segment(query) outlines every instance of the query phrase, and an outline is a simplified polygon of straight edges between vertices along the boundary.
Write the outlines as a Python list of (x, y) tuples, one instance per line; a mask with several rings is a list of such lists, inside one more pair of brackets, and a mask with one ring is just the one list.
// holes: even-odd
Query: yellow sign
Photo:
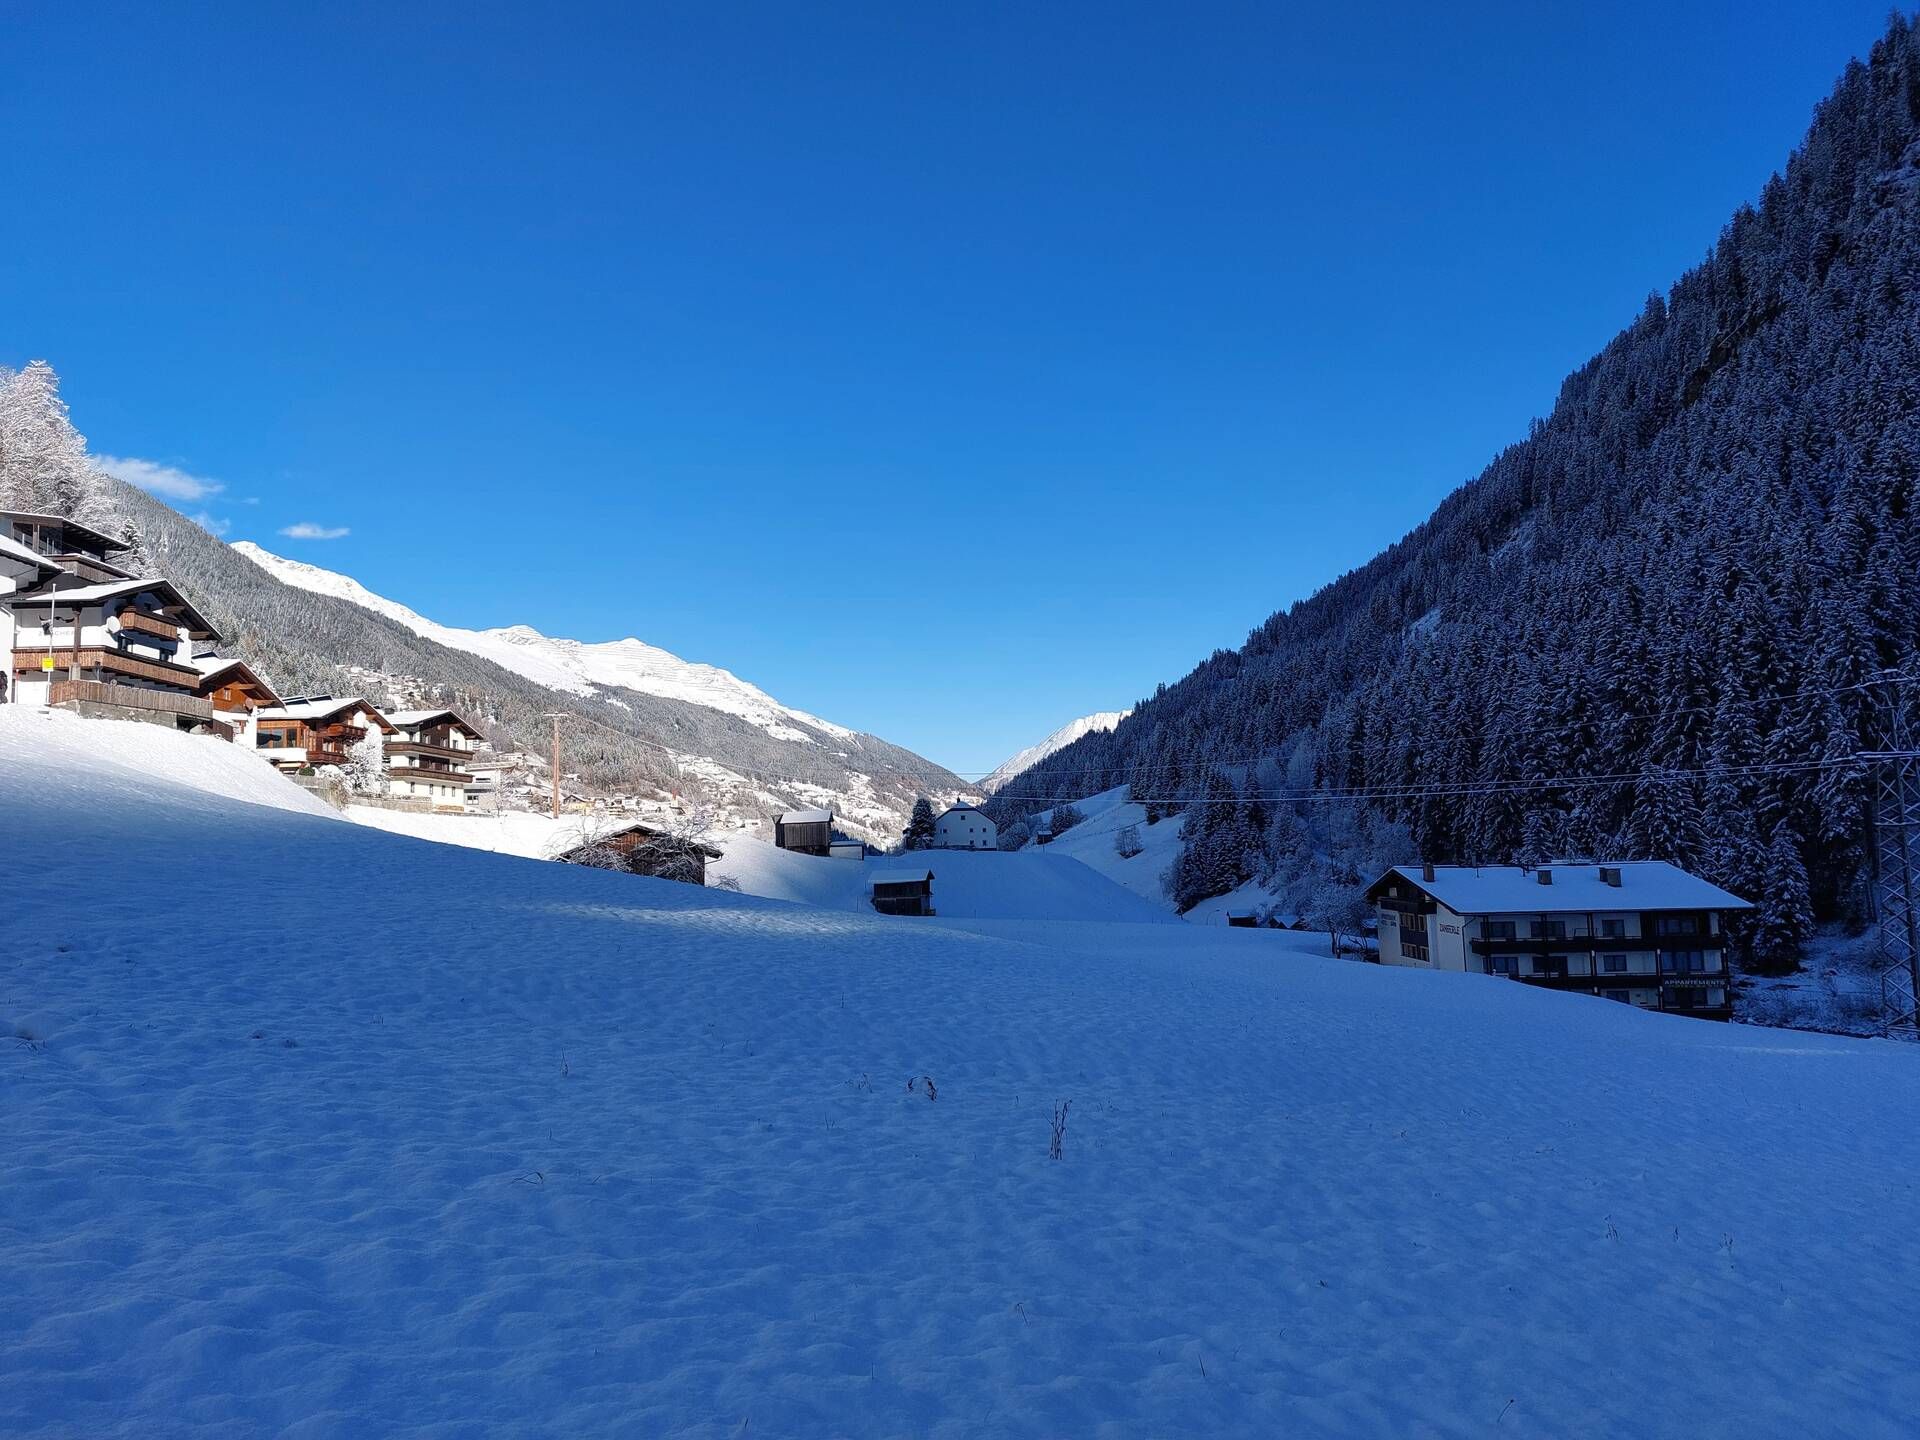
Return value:
[(42, 657), (41, 667), (44, 672), (52, 672), (55, 668), (55, 663), (54, 658), (50, 655)]

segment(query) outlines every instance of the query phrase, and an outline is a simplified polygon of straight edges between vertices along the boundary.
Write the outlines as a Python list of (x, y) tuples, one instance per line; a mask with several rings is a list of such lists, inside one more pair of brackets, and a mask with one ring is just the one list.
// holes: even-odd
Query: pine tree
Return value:
[(930, 800), (925, 795), (915, 799), (908, 824), (903, 835), (903, 849), (907, 851), (923, 850), (931, 847), (935, 837), (935, 819)]

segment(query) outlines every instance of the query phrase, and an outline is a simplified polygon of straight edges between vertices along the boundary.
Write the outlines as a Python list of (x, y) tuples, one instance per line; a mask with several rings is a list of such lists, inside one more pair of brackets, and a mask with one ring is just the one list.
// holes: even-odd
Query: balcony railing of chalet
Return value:
[(389, 756), (400, 755), (420, 756), (457, 762), (466, 760), (472, 752), (430, 740), (406, 740), (389, 738), (386, 743), (386, 751)]
[(197, 685), (200, 678), (197, 671), (167, 662), (145, 659), (98, 647), (81, 649), (29, 650), (16, 649), (13, 653), (13, 670), (20, 674), (42, 672), (44, 658), (51, 652), (55, 663), (54, 676), (65, 679), (76, 665), (83, 672), (107, 672), (145, 680), (191, 692)]
[(388, 773), (391, 779), (444, 783), (463, 787), (471, 782), (472, 777), (454, 769), (434, 769), (425, 767), (395, 764), (389, 767)]
[(178, 642), (178, 627), (161, 616), (130, 608), (120, 612), (119, 617), (122, 628), (160, 637), (171, 642)]
[(211, 721), (215, 718), (211, 702), (197, 697), (173, 692), (82, 680), (74, 681), (61, 679), (52, 682), (50, 700), (53, 705), (77, 702), (87, 702), (180, 715)]

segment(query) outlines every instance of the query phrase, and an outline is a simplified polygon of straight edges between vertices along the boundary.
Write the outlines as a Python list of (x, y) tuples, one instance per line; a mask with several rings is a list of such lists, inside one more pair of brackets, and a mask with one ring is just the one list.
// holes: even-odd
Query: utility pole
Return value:
[(1874, 846), (1875, 894), (1882, 968), (1883, 1024), (1889, 1037), (1920, 1040), (1920, 879), (1920, 759), (1914, 750), (1915, 728), (1909, 716), (1901, 681), (1889, 674), (1881, 687), (1881, 749), (1862, 756), (1875, 762), (1876, 777), (1871, 806)]
[(572, 717), (566, 712), (549, 712), (546, 716), (552, 723), (551, 774), (551, 798), (552, 818), (559, 820), (561, 812), (561, 721)]

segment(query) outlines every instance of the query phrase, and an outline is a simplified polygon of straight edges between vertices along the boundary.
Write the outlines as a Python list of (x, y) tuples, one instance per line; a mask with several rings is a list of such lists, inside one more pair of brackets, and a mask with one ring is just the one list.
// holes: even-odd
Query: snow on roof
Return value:
[(977, 811), (977, 807), (969, 802), (957, 801), (945, 811), (943, 815), (965, 812)]
[(58, 572), (60, 568), (57, 564), (22, 544), (4, 535), (0, 535), (0, 554), (12, 559), (32, 564), (44, 572), (51, 573)]
[(364, 707), (384, 724), (391, 725), (369, 702), (357, 697), (319, 697), (278, 706), (262, 708), (256, 713), (258, 719), (267, 720), (284, 718), (303, 721), (326, 718), (353, 707)]
[(199, 638), (220, 639), (218, 633), (172, 582), (159, 578), (136, 578), (11, 597), (8, 603), (16, 609), (50, 604), (59, 606), (91, 604), (145, 591), (153, 591), (171, 598), (165, 602), (178, 606), (184, 612), (187, 626)]
[(833, 811), (825, 808), (809, 808), (785, 812), (778, 817), (779, 823), (788, 825), (830, 823), (833, 818)]
[(896, 869), (875, 871), (870, 877), (870, 889), (882, 886), (930, 884), (934, 877), (933, 870), (922, 868)]
[[(1435, 865), (1433, 881), (1423, 879), (1421, 866), (1396, 866), (1391, 872), (1460, 914), (1534, 913), (1682, 909), (1749, 909), (1750, 903), (1666, 861), (1634, 861), (1544, 865), (1539, 867)], [(1600, 880), (1601, 868), (1619, 869), (1622, 882), (1617, 888)], [(1551, 884), (1539, 883), (1542, 871), (1551, 872)]]
[(404, 728), (414, 728), (438, 718), (444, 717), (477, 735), (478, 731), (458, 713), (449, 709), (431, 709), (423, 710), (385, 711), (384, 715), (393, 725)]

